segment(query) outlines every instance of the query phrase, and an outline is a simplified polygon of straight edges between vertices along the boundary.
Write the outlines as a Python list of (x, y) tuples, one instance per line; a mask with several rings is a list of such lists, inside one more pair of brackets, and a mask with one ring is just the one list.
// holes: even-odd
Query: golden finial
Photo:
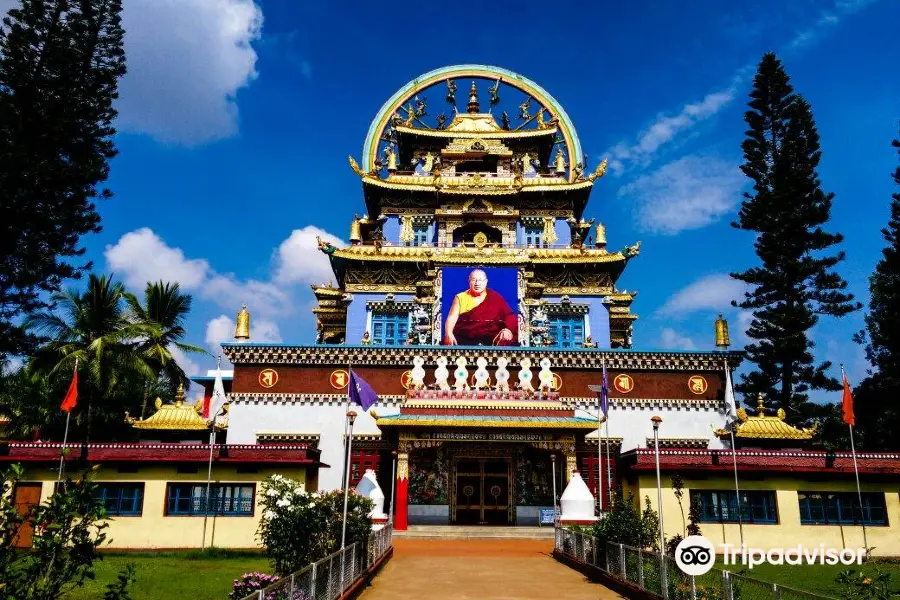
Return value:
[(764, 399), (762, 393), (759, 393), (757, 400), (757, 416), (765, 416), (765, 412)]
[(362, 241), (360, 220), (357, 215), (354, 215), (354, 218), (351, 224), (350, 229), (350, 235), (349, 237), (351, 244), (358, 244)]
[(600, 248), (607, 246), (606, 228), (601, 222), (596, 225), (595, 243), (598, 248)]
[(242, 307), (237, 316), (236, 328), (234, 335), (234, 339), (239, 340), (250, 340), (250, 315), (246, 308), (246, 304), (242, 304)]
[(158, 397), (155, 400), (154, 405), (157, 411), (160, 410), (163, 404), (161, 399), (162, 398)]
[(179, 384), (176, 393), (175, 401), (177, 406), (182, 406), (184, 399), (184, 388), (183, 384)]
[(388, 171), (392, 172), (397, 170), (397, 159), (396, 154), (393, 149), (390, 145), (387, 149), (388, 159)]
[(477, 94), (477, 89), (474, 81), (472, 81), (470, 89), (470, 96), (467, 108), (467, 113), (480, 113), (480, 106)]
[(715, 321), (715, 344), (718, 350), (726, 350), (730, 345), (730, 340), (728, 326), (728, 324), (721, 313)]
[(557, 151), (555, 158), (555, 172), (558, 174), (565, 174), (565, 162), (563, 153), (561, 147)]

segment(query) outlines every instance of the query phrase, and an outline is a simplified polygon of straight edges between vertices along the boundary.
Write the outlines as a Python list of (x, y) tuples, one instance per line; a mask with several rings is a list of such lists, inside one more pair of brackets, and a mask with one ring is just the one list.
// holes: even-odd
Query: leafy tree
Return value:
[(621, 490), (615, 490), (615, 499), (612, 509), (607, 512), (603, 520), (596, 523), (590, 535), (599, 539), (599, 548), (605, 548), (607, 542), (620, 543), (634, 547), (658, 549), (659, 537), (659, 525), (658, 516), (649, 504), (649, 498), (643, 514), (639, 511), (633, 492), (629, 492), (628, 496), (623, 499)]
[[(173, 394), (179, 384), (189, 388), (190, 383), (189, 378), (175, 360), (171, 349), (176, 348), (188, 353), (208, 354), (203, 348), (182, 342), (186, 334), (184, 322), (192, 303), (192, 297), (186, 294), (182, 294), (178, 283), (158, 282), (148, 283), (144, 293), (143, 305), (136, 297), (130, 295), (126, 296), (126, 301), (132, 314), (130, 319), (140, 326), (146, 336), (140, 343), (138, 348), (155, 374), (154, 382), (163, 375)], [(152, 382), (148, 381), (144, 395), (141, 410), (141, 419), (145, 416), (146, 406)]]
[[(869, 450), (886, 450), (899, 448), (895, 438), (900, 422), (900, 336), (900, 231), (900, 191), (892, 195), (889, 224), (881, 232), (886, 242), (881, 258), (869, 280), (870, 300), (868, 313), (865, 318), (866, 330), (857, 335), (857, 340), (865, 345), (867, 357), (875, 370), (855, 389), (854, 396), (860, 447)], [(894, 182), (900, 187), (900, 165), (893, 173)], [(893, 140), (892, 145), (900, 151), (900, 140)]]
[(794, 91), (781, 63), (773, 53), (767, 53), (759, 65), (745, 118), (748, 128), (743, 144), (744, 160), (741, 169), (753, 182), (753, 191), (745, 194), (735, 227), (756, 233), (755, 248), (760, 264), (731, 276), (750, 285), (751, 289), (736, 306), (753, 311), (753, 318), (747, 334), (753, 341), (746, 348), (747, 358), (756, 368), (744, 375), (736, 389), (744, 394), (746, 403), (751, 406), (760, 391), (776, 406), (784, 407), (791, 422), (805, 421), (807, 392), (812, 389), (839, 390), (841, 384), (828, 374), (829, 361), (815, 366), (809, 332), (822, 315), (840, 317), (861, 307), (846, 290), (847, 284), (834, 269), (846, 256), (834, 247), (844, 239), (841, 234), (823, 230), (829, 219), (833, 194), (822, 191), (817, 171), (821, 155), (818, 134), (809, 103)]
[[(93, 496), (95, 488), (87, 473), (75, 479), (70, 478), (45, 502), (21, 512), (15, 504), (13, 491), (25, 473), (20, 465), (13, 465), (4, 475), (0, 496), (0, 600), (57, 600), (95, 576), (94, 567), (96, 561), (101, 559), (99, 549), (106, 541), (106, 513), (103, 504)], [(129, 598), (127, 588), (128, 582), (134, 580), (134, 568), (130, 565), (118, 578), (118, 582), (107, 587), (106, 600), (125, 600)], [(30, 522), (33, 526), (33, 544), (31, 550), (23, 553), (16, 547), (23, 524)]]
[(111, 412), (121, 421), (123, 407), (115, 402), (120, 398), (121, 386), (139, 377), (142, 382), (154, 379), (155, 373), (136, 346), (148, 336), (147, 327), (130, 322), (124, 307), (127, 295), (123, 285), (104, 275), (98, 276), (91, 273), (85, 292), (69, 290), (55, 294), (54, 299), (62, 314), (40, 312), (30, 318), (29, 325), (50, 338), (50, 342), (39, 350), (30, 364), (36, 376), (54, 376), (59, 374), (68, 379), (73, 371), (76, 359), (79, 365), (79, 403), (75, 410), (84, 433), (82, 440), (85, 445), (90, 441), (92, 414), (95, 408), (103, 412)]
[(125, 73), (120, 0), (22, 0), (18, 8), (11, 9), (0, 27), (0, 215), (0, 343), (0, 360), (7, 356), (28, 354), (39, 341), (22, 323), (23, 316), (48, 307), (46, 294), (58, 291), (63, 280), (81, 275), (92, 266), (80, 260), (85, 248), (79, 246), (81, 236), (101, 230), (94, 200), (111, 198), (112, 192), (99, 186), (108, 178), (110, 159), (117, 153), (112, 140), (118, 79)]

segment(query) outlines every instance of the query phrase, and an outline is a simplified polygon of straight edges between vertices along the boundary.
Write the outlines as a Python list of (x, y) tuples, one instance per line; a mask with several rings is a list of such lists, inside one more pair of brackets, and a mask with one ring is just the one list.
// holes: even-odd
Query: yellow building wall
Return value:
[[(202, 547), (204, 516), (166, 515), (167, 483), (189, 483), (206, 485), (206, 468), (201, 466), (196, 474), (177, 473), (176, 467), (165, 465), (157, 467), (140, 466), (137, 473), (120, 473), (114, 468), (100, 468), (93, 478), (97, 483), (112, 482), (145, 483), (142, 516), (111, 516), (106, 534), (111, 543), (103, 547), (111, 549), (185, 549)], [(257, 473), (237, 473), (236, 466), (213, 466), (211, 483), (231, 484), (256, 483), (256, 497), (252, 516), (222, 516), (210, 515), (207, 521), (206, 547), (243, 549), (260, 547), (256, 534), (261, 516), (260, 504), (261, 482), (276, 473), (301, 482), (308, 491), (316, 491), (315, 476), (307, 478), (307, 467), (260, 468)], [(42, 482), (42, 503), (51, 495), (56, 481), (56, 469), (31, 469), (26, 472), (23, 482)]]
[[(844, 492), (857, 492), (855, 481), (810, 481), (799, 478), (773, 477), (765, 480), (739, 480), (740, 490), (775, 490), (779, 523), (771, 525), (743, 524), (743, 542), (750, 547), (763, 549), (796, 547), (798, 543), (810, 548), (824, 544), (825, 548), (864, 548), (862, 526), (830, 525), (801, 525), (798, 497), (798, 491)], [(869, 548), (874, 547), (873, 554), (880, 556), (900, 556), (900, 476), (897, 481), (885, 483), (861, 483), (862, 492), (884, 492), (888, 526), (866, 526), (865, 531)], [(671, 474), (662, 476), (662, 493), (663, 515), (666, 538), (683, 533), (682, 513), (671, 485)], [(683, 500), (684, 518), (687, 522), (690, 504), (690, 490), (711, 490), (734, 491), (734, 477), (723, 476), (697, 480), (685, 479)], [(736, 549), (740, 547), (740, 528), (738, 524), (700, 523), (701, 533), (717, 547), (721, 544), (733, 544)], [(631, 487), (639, 497), (641, 509), (646, 505), (647, 497), (654, 510), (659, 510), (655, 475), (640, 475)]]

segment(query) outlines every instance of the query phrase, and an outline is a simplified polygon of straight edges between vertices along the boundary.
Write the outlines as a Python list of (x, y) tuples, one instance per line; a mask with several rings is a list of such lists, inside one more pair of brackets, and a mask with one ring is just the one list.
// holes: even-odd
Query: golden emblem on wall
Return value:
[(349, 380), (349, 375), (347, 371), (342, 369), (333, 371), (330, 375), (329, 380), (333, 388), (338, 389), (342, 389), (348, 386)]
[(688, 386), (691, 392), (698, 395), (706, 392), (708, 386), (707, 382), (704, 377), (698, 375), (694, 375), (689, 378), (688, 382)]
[(561, 376), (557, 373), (553, 373), (552, 384), (552, 390), (557, 393), (562, 387), (562, 380)]
[(413, 383), (412, 378), (412, 370), (407, 370), (401, 375), (400, 380), (401, 384), (405, 390), (409, 390), (412, 386)]
[(626, 374), (620, 374), (615, 376), (613, 382), (615, 389), (621, 393), (626, 394), (633, 390), (634, 385), (634, 381), (632, 377)]
[(259, 384), (264, 388), (271, 388), (275, 386), (278, 380), (278, 373), (273, 369), (265, 369), (260, 372), (258, 378)]
[(487, 235), (483, 232), (479, 232), (474, 235), (473, 241), (476, 247), (480, 249), (485, 247), (487, 245), (488, 241)]

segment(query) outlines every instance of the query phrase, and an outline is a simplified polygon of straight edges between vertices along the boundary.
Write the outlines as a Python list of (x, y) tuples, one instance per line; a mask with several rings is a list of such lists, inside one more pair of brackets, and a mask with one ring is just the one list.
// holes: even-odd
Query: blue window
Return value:
[[(737, 494), (733, 491), (713, 491), (697, 490), (691, 492), (691, 504), (699, 503), (700, 523), (739, 523), (737, 500)], [(745, 523), (766, 524), (778, 524), (776, 495), (774, 491), (741, 491), (741, 521)]]
[(881, 492), (862, 492), (863, 512), (860, 511), (859, 496), (854, 492), (808, 492), (800, 491), (798, 495), (801, 525), (857, 525), (861, 524), (886, 526), (888, 523), (885, 502), (885, 495)]
[(138, 516), (142, 514), (144, 487), (143, 483), (117, 483), (98, 483), (93, 495), (96, 500), (103, 504), (108, 516)]
[[(252, 516), (254, 507), (255, 485), (251, 484), (212, 484), (210, 488), (211, 498), (209, 509), (209, 514), (232, 516)], [(167, 494), (167, 515), (203, 515), (206, 510), (206, 483), (196, 484), (192, 483), (182, 484), (169, 483)]]
[(560, 348), (575, 348), (582, 347), (584, 342), (584, 317), (579, 315), (554, 315), (550, 317), (550, 335), (553, 345)]
[(409, 317), (407, 313), (372, 312), (372, 341), (374, 344), (391, 345), (402, 345), (406, 342), (408, 334)]
[(413, 246), (423, 246), (430, 242), (428, 234), (430, 229), (426, 226), (427, 227), (414, 227), (414, 235)]
[(525, 244), (528, 246), (533, 246), (538, 247), (542, 246), (543, 240), (543, 227), (526, 227), (524, 231), (525, 239)]

